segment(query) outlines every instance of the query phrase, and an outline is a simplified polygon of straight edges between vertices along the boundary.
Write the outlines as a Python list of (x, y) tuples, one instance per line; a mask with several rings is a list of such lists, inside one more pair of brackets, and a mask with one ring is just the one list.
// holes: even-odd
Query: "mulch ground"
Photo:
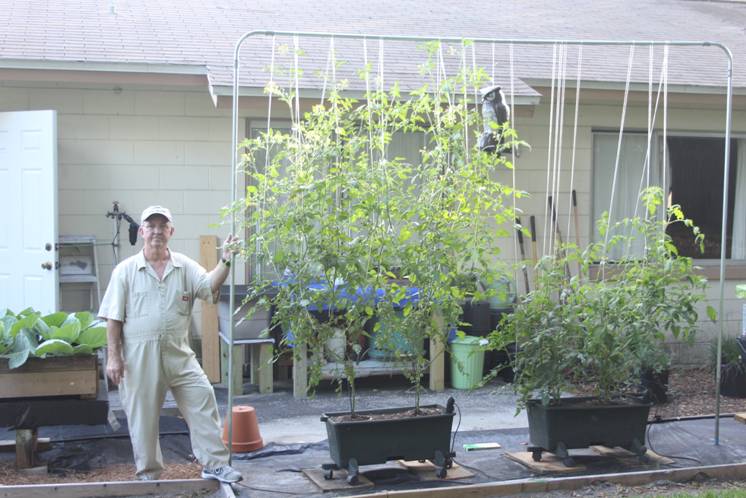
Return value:
[[(45, 475), (27, 474), (16, 471), (14, 462), (0, 462), (0, 485), (18, 485), (64, 483), (97, 482), (126, 481), (135, 480), (135, 468), (133, 464), (117, 464), (85, 472), (70, 472), (63, 474), (52, 473)], [(197, 479), (201, 478), (201, 466), (195, 463), (185, 463), (181, 464), (167, 464), (161, 478), (166, 480)]]
[[(651, 417), (669, 418), (715, 414), (716, 410), (715, 381), (714, 375), (708, 367), (699, 369), (682, 369), (672, 370), (669, 379), (669, 399), (667, 403), (654, 406), (651, 410)], [(741, 412), (746, 412), (746, 399), (733, 398), (720, 396), (720, 410), (721, 414)]]

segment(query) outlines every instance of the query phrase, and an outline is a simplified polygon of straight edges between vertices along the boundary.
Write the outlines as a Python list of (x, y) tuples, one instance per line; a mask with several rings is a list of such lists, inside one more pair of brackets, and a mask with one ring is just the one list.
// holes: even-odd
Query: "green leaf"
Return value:
[(78, 337), (80, 334), (80, 322), (76, 320), (67, 322), (61, 327), (51, 327), (51, 339), (63, 340), (71, 344), (77, 341)]
[(713, 322), (717, 322), (717, 311), (712, 306), (708, 305), (706, 309), (707, 315), (709, 319)]
[(34, 329), (42, 338), (47, 339), (51, 338), (51, 329), (47, 323), (42, 319), (38, 319), (34, 325)]
[(42, 320), (49, 326), (60, 327), (67, 318), (68, 314), (64, 312), (57, 312), (43, 317)]
[(28, 349), (20, 351), (11, 353), (5, 356), (8, 358), (8, 365), (10, 369), (14, 369), (20, 367), (26, 362), (29, 355), (31, 351)]
[(88, 355), (93, 354), (94, 350), (93, 348), (86, 344), (87, 345), (78, 344), (80, 345), (75, 345), (73, 348), (73, 354), (76, 355)]
[(11, 337), (15, 337), (23, 330), (33, 330), (35, 323), (38, 319), (38, 315), (34, 314), (28, 314), (13, 324), (10, 333)]
[(106, 327), (90, 327), (80, 333), (77, 339), (78, 344), (82, 346), (87, 346), (93, 349), (99, 348), (107, 344)]
[(36, 340), (33, 334), (28, 330), (23, 329), (17, 334), (11, 348), (11, 352), (5, 355), (9, 360), (9, 369), (17, 368), (25, 363), (29, 355), (33, 352), (36, 347)]
[(39, 344), (34, 353), (37, 357), (45, 357), (46, 355), (65, 356), (73, 354), (73, 346), (64, 340), (54, 339), (50, 339)]
[(91, 313), (86, 311), (85, 311), (75, 313), (75, 317), (79, 320), (81, 330), (88, 328), (93, 322), (95, 318)]

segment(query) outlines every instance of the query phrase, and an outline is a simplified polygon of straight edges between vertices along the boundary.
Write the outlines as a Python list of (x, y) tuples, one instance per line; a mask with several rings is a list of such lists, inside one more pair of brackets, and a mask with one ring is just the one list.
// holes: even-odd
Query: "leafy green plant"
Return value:
[[(740, 368), (743, 368), (741, 361), (741, 351), (736, 338), (732, 336), (723, 337), (721, 345), (721, 365), (731, 364), (736, 365)], [(710, 343), (709, 365), (713, 372), (715, 371), (717, 364), (717, 339), (713, 339)]]
[[(505, 157), (480, 151), (477, 146), (479, 116), (466, 97), (454, 98), (452, 88), (472, 88), (485, 78), (483, 71), (461, 73), (432, 86), (426, 86), (403, 96), (397, 85), (368, 91), (362, 101), (344, 95), (348, 82), (339, 80), (331, 90), (326, 105), (316, 105), (299, 120), (294, 120), (290, 133), (270, 130), (242, 143), (245, 170), (250, 180), (245, 196), (235, 208), (240, 212), (251, 235), (248, 245), (259, 263), (271, 270), (269, 275), (258, 276), (251, 286), (255, 297), (271, 286), (277, 288), (275, 321), (292, 332), (293, 351), (297, 361), (308, 350), (310, 357), (309, 385), (312, 389), (321, 379), (325, 344), (342, 331), (347, 345), (337, 354), (350, 395), (350, 412), (355, 413), (355, 365), (364, 351), (365, 323), (377, 316), (375, 331), (396, 329), (402, 340), (382, 336), (400, 351), (399, 359), (409, 365), (403, 370), (415, 386), (415, 407), (419, 407), (421, 380), (433, 358), (428, 358), (422, 346), (426, 338), (446, 344), (449, 325), (457, 322), (466, 292), (457, 281), (466, 269), (494, 282), (499, 276), (497, 237), (508, 236), (515, 213), (503, 201), (515, 193), (494, 179), (498, 170), (513, 167)], [(390, 156), (391, 137), (400, 134), (420, 134), (427, 139), (416, 160)], [(266, 91), (295, 109), (295, 91), (269, 86)], [(513, 133), (503, 129), (504, 148), (517, 144)], [(433, 61), (437, 44), (426, 46)], [(422, 71), (435, 71), (431, 62)], [(367, 67), (359, 75), (367, 80)]]
[[(581, 250), (573, 245), (565, 246), (562, 257), (542, 259), (537, 268), (537, 286), (517, 306), (514, 314), (505, 317), (500, 327), (490, 337), (492, 347), (500, 349), (511, 343), (517, 343), (520, 352), (514, 357), (515, 387), (520, 396), (519, 410), (532, 397), (540, 397), (544, 403), (557, 402), (562, 392), (571, 391), (578, 385), (591, 386), (596, 396), (606, 401), (636, 391), (642, 370), (660, 371), (668, 365), (668, 358), (663, 347), (668, 332), (676, 339), (692, 342), (699, 316), (695, 307), (704, 297), (706, 280), (698, 274), (690, 258), (680, 256), (667, 233), (670, 224), (680, 223), (690, 228), (696, 242), (701, 243), (703, 236), (691, 220), (685, 218), (679, 206), (673, 206), (662, 212), (663, 190), (654, 187), (641, 192), (647, 211), (643, 216), (622, 220), (613, 227), (616, 234), (606, 242), (596, 242)], [(635, 241), (642, 241), (643, 253), (638, 256), (629, 254), (612, 263), (606, 256), (613, 247), (631, 248)], [(572, 266), (579, 261), (585, 278), (575, 276), (568, 278), (565, 267)], [(608, 228), (603, 218), (598, 224), (603, 238)], [(715, 321), (715, 310), (708, 306), (708, 316)]]
[(16, 314), (8, 309), (0, 320), (0, 357), (7, 358), (10, 369), (16, 368), (24, 364), (30, 356), (35, 357), (82, 355), (91, 354), (97, 349), (107, 344), (106, 327), (89, 312), (66, 313), (58, 312), (44, 316), (30, 307)]

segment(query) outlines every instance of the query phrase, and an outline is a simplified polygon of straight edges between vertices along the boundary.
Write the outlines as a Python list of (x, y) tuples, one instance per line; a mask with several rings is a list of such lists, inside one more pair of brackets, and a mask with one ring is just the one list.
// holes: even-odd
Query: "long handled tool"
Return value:
[[(555, 208), (553, 202), (552, 196), (548, 196), (548, 201), (551, 214), (551, 222), (554, 228), (558, 243), (559, 250), (559, 254), (563, 255), (562, 247), (563, 245), (563, 241), (559, 225), (557, 221), (557, 216)], [(566, 275), (569, 279), (571, 277), (571, 273), (567, 261), (564, 262), (565, 269)]]
[(531, 243), (533, 265), (536, 266), (538, 261), (537, 246), (537, 241), (535, 220), (535, 216), (531, 214), (530, 219)]
[(516, 228), (517, 234), (521, 257), (522, 269), (525, 285), (525, 290), (527, 294), (530, 292), (529, 277), (528, 270), (525, 262), (526, 258), (524, 244), (524, 240), (522, 230), (522, 226), (521, 221), (518, 216), (515, 221), (516, 221)]
[[(572, 195), (572, 207), (574, 224), (575, 238), (576, 244), (579, 251), (580, 249), (580, 243), (579, 220), (579, 216), (578, 212), (576, 191), (574, 188), (571, 193)], [(578, 275), (580, 276), (582, 272), (582, 269), (580, 261), (578, 261)]]

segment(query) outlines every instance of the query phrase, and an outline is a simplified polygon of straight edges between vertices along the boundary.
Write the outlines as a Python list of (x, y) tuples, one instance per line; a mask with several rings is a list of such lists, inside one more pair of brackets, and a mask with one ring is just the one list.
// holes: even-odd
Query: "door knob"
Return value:
[(47, 270), (51, 270), (53, 267), (53, 263), (48, 261), (41, 264), (41, 268)]

